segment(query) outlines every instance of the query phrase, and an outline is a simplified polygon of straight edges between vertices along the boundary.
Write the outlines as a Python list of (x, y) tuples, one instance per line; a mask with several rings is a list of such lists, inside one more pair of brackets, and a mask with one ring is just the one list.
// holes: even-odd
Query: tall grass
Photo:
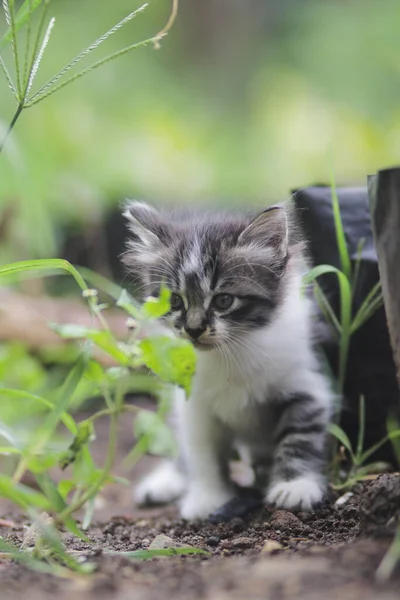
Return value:
[[(32, 91), (39, 68), (52, 34), (55, 24), (55, 19), (47, 17), (49, 6), (51, 0), (25, 0), (17, 12), (14, 0), (3, 0), (2, 4), (8, 29), (0, 41), (0, 67), (17, 104), (16, 112), (10, 122), (3, 139), (0, 143), (0, 153), (3, 149), (8, 137), (16, 124), (23, 110), (31, 107), (73, 82), (108, 63), (132, 51), (152, 44), (158, 49), (161, 40), (171, 28), (177, 15), (178, 5), (178, 0), (173, 0), (172, 12), (166, 26), (154, 36), (127, 46), (94, 62), (87, 67), (72, 74), (69, 74), (81, 61), (93, 52), (129, 22), (144, 11), (148, 5), (144, 5), (129, 14), (84, 49), (45, 83), (35, 91)], [(7, 44), (11, 44), (13, 57), (13, 73), (10, 69), (2, 55), (2, 51)], [(25, 29), (26, 34), (24, 52), (20, 47), (20, 32)], [(38, 14), (38, 23), (34, 32), (34, 14)]]

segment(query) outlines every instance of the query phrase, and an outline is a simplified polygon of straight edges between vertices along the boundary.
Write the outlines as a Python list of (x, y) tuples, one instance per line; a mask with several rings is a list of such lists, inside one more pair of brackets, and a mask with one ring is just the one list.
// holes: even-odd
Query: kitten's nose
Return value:
[(201, 327), (195, 328), (185, 327), (185, 330), (188, 335), (193, 339), (195, 340), (199, 338), (205, 331), (206, 329), (205, 327)]

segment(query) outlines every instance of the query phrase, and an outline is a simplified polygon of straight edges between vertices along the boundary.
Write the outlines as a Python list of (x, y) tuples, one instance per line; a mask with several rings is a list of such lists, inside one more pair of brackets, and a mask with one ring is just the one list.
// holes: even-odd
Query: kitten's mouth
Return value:
[(205, 351), (213, 349), (215, 347), (213, 343), (196, 340), (192, 340), (192, 343), (195, 348), (200, 350)]

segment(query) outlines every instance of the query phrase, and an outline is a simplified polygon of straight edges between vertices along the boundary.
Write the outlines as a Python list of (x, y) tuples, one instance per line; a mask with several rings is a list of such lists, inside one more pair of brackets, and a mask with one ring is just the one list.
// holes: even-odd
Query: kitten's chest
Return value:
[(231, 429), (237, 435), (245, 438), (249, 434), (253, 435), (261, 427), (260, 412), (265, 413), (268, 399), (272, 391), (269, 383), (262, 371), (254, 371), (250, 374), (242, 372), (238, 369), (234, 372), (230, 372), (216, 360), (213, 364), (201, 365), (197, 372), (194, 384), (195, 393), (207, 406), (208, 410), (217, 418)]

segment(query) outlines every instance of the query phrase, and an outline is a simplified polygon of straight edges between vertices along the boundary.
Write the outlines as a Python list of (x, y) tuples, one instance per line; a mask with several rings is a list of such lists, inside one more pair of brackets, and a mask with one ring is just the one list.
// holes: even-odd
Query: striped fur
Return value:
[(142, 203), (129, 203), (126, 209), (131, 235), (125, 260), (135, 278), (139, 292), (156, 294), (163, 280), (173, 292), (171, 313), (167, 318), (178, 334), (190, 339), (198, 351), (198, 365), (191, 399), (186, 403), (180, 390), (176, 391), (175, 414), (182, 455), (178, 465), (165, 464), (141, 483), (136, 494), (139, 503), (167, 501), (181, 497), (181, 515), (189, 519), (205, 517), (231, 498), (234, 492), (228, 474), (228, 462), (233, 446), (247, 447), (258, 483), (265, 488), (266, 501), (282, 508), (308, 510), (322, 499), (325, 490), (324, 463), (326, 429), (331, 410), (332, 396), (327, 380), (320, 372), (311, 342), (311, 315), (309, 301), (301, 294), (302, 244), (290, 213), (285, 207), (273, 207), (253, 217), (225, 214), (162, 214)]

